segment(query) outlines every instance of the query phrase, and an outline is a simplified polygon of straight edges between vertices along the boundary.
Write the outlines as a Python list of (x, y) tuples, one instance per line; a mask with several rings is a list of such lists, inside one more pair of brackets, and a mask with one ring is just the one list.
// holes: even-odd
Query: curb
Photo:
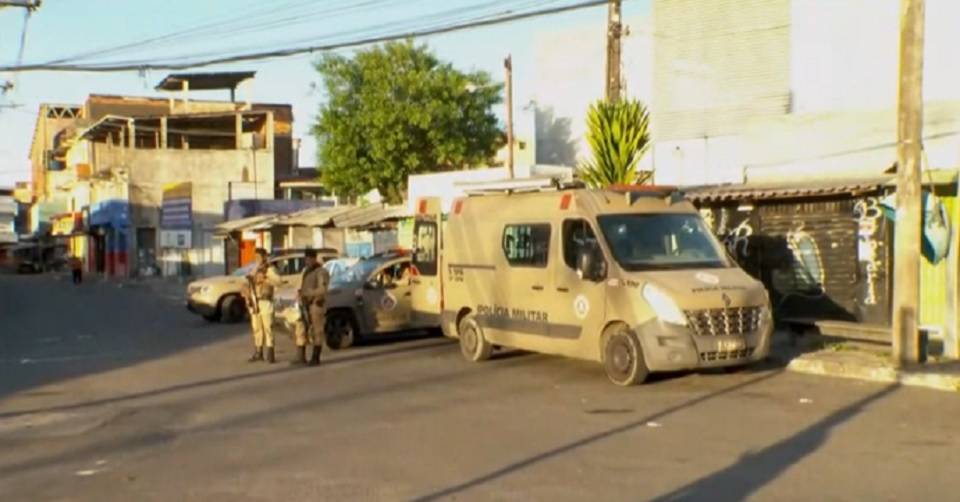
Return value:
[(798, 357), (788, 363), (787, 369), (794, 372), (815, 375), (854, 379), (883, 383), (897, 383), (907, 386), (920, 387), (949, 392), (960, 392), (960, 375), (909, 372), (898, 370), (892, 367), (878, 364), (877, 365), (859, 364), (847, 362), (825, 360), (809, 357)]

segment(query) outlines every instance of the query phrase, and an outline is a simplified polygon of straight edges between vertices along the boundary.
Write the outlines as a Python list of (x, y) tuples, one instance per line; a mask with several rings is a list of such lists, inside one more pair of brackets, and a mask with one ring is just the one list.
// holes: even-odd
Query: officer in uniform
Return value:
[[(301, 288), (299, 292), (299, 298), (309, 319), (308, 323), (300, 323), (296, 331), (297, 357), (292, 364), (315, 366), (319, 365), (324, 340), (325, 316), (325, 301), (330, 279), (329, 272), (318, 262), (316, 251), (308, 248), (305, 252), (306, 266), (302, 275)], [(308, 340), (313, 349), (309, 362), (306, 361), (306, 345)]]
[(264, 361), (264, 347), (266, 347), (266, 359), (268, 363), (275, 363), (274, 339), (272, 330), (274, 309), (273, 304), (274, 290), (281, 282), (276, 269), (267, 262), (267, 251), (259, 247), (256, 251), (256, 266), (247, 278), (247, 282), (243, 291), (250, 313), (255, 349), (248, 362)]

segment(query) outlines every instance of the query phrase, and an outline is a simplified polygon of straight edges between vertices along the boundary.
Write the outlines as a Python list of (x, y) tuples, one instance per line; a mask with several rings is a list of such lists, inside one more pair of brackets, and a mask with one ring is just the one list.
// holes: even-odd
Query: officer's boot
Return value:
[(310, 360), (308, 364), (310, 366), (318, 366), (320, 363), (320, 355), (323, 347), (318, 345), (313, 347), (312, 354)]
[(276, 362), (275, 359), (275, 352), (274, 347), (267, 347), (266, 352), (266, 360), (269, 364), (273, 364)]
[(248, 362), (253, 363), (251, 362), (263, 361), (263, 352), (261, 347), (256, 347), (254, 352), (251, 356), (247, 361)]
[(305, 346), (297, 346), (295, 358), (290, 362), (290, 365), (295, 366), (303, 366), (307, 364), (307, 361), (305, 355), (306, 350)]

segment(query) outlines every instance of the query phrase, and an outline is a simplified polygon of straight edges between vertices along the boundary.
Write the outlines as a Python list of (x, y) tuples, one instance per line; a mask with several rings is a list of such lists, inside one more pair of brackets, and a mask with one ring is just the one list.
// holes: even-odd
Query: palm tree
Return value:
[(649, 181), (651, 172), (638, 172), (637, 165), (650, 147), (649, 122), (649, 114), (647, 108), (637, 100), (621, 100), (617, 102), (610, 102), (599, 100), (590, 107), (587, 119), (587, 139), (594, 157), (581, 164), (578, 169), (580, 178), (591, 188), (600, 188), (616, 184), (642, 184)]

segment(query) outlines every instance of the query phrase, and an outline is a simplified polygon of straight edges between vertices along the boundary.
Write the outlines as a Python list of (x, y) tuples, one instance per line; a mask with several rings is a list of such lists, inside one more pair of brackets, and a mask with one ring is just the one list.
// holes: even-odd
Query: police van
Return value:
[(769, 296), (763, 285), (738, 267), (706, 226), (696, 208), (676, 190), (668, 187), (628, 186), (597, 190), (534, 179), (466, 187), (466, 196), (455, 199), (447, 217), (441, 216), (437, 199), (417, 200), (412, 309), (422, 322), (438, 322), (446, 336), (458, 338), (464, 356), (473, 362), (487, 359), (498, 346), (601, 362), (610, 381), (621, 386), (642, 383), (651, 372), (745, 365), (767, 357), (773, 328)]

